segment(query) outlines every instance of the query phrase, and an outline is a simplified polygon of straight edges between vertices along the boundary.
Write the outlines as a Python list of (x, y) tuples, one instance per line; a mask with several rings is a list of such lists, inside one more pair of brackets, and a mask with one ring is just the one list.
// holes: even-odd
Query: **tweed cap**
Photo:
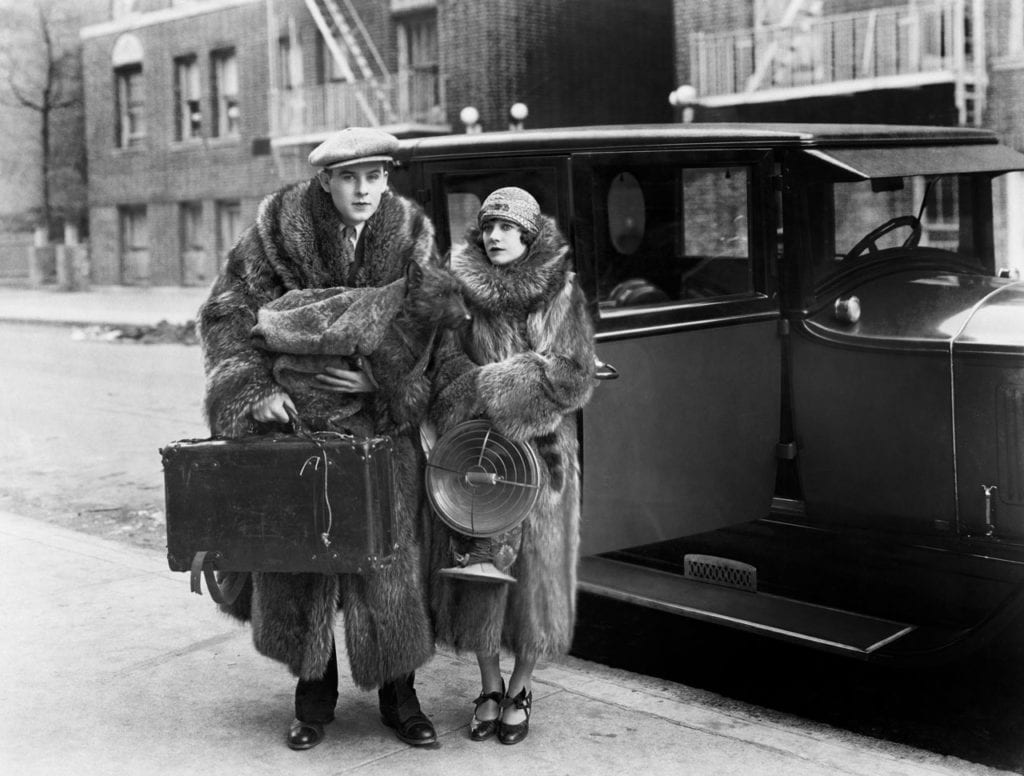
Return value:
[(540, 208), (535, 198), (526, 191), (517, 187), (504, 187), (494, 191), (483, 201), (478, 214), (478, 225), (482, 227), (486, 220), (497, 218), (512, 222), (531, 234), (536, 234), (539, 230)]
[(376, 161), (392, 161), (399, 144), (398, 139), (389, 133), (374, 128), (350, 127), (335, 133), (326, 139), (309, 154), (309, 164), (322, 170)]

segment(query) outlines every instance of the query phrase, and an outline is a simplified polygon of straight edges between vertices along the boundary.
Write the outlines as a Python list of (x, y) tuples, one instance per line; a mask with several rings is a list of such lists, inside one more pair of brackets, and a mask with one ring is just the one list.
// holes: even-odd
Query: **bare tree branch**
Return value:
[(18, 105), (34, 110), (38, 112), (42, 112), (47, 109), (47, 105), (42, 102), (34, 100), (22, 91), (20, 87), (11, 79), (8, 80), (8, 86), (15, 98)]
[[(33, 111), (39, 116), (38, 136), (40, 148), (39, 173), (42, 189), (42, 222), (52, 229), (57, 213), (71, 213), (82, 205), (69, 206), (68, 201), (81, 203), (82, 196), (75, 196), (75, 186), (82, 192), (84, 185), (84, 149), (79, 138), (68, 136), (75, 121), (74, 114), (58, 116), (58, 112), (83, 104), (77, 22), (82, 10), (72, 5), (36, 0), (31, 6), (19, 5), (10, 7), (10, 18), (0, 34), (0, 103)], [(52, 187), (56, 186), (54, 199)]]

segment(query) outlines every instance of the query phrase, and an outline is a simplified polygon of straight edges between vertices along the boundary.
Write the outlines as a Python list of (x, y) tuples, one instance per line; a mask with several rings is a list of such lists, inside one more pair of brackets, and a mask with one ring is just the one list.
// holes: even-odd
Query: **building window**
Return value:
[(1006, 50), (1005, 55), (1011, 58), (1018, 59), (1024, 57), (1024, 0), (1008, 0), (1008, 21), (1006, 26), (1007, 34)]
[(294, 89), (303, 86), (303, 64), (302, 49), (297, 36), (293, 35), (283, 36), (278, 39), (278, 55), (277, 60), (278, 76), (277, 80), (278, 88), (285, 90)]
[(199, 201), (181, 201), (179, 205), (179, 238), (181, 269), (181, 280), (184, 285), (201, 285), (209, 282), (216, 269), (209, 260), (209, 253), (206, 249), (205, 233), (203, 227), (203, 204)]
[(124, 148), (141, 144), (146, 134), (143, 90), (142, 85), (142, 64), (134, 64), (115, 68), (117, 116), (116, 127), (116, 142), (118, 146)]
[(237, 57), (234, 49), (223, 49), (212, 53), (212, 95), (214, 112), (212, 126), (213, 130), (212, 134), (216, 137), (237, 136), (239, 132), (240, 109), (238, 95)]
[(401, 88), (400, 99), (402, 112), (412, 116), (415, 120), (432, 122), (443, 120), (441, 101), (439, 70), (438, 39), (436, 13), (414, 15), (403, 19), (398, 28), (398, 51), (399, 69), (409, 81)]
[(291, 61), (292, 53), (290, 38), (286, 36), (283, 36), (278, 39), (278, 55), (277, 59), (278, 71), (278, 76), (277, 81), (279, 89), (288, 90), (294, 88), (294, 81), (292, 75)]
[(200, 80), (198, 63), (195, 55), (182, 56), (174, 60), (175, 78), (175, 140), (182, 141), (201, 137), (202, 121)]
[(195, 251), (201, 251), (205, 248), (202, 238), (202, 203), (197, 201), (187, 201), (179, 203), (180, 236), (182, 252)]
[(342, 66), (336, 59), (322, 36), (318, 36), (316, 51), (316, 76), (318, 85), (346, 80), (346, 76)]
[(121, 266), (121, 282), (128, 284), (149, 282), (149, 236), (147, 218), (147, 210), (145, 205), (129, 205), (118, 207), (119, 219)]
[(227, 254), (237, 241), (241, 231), (241, 206), (238, 200), (221, 200), (216, 203), (217, 239), (217, 251), (222, 264), (226, 261)]

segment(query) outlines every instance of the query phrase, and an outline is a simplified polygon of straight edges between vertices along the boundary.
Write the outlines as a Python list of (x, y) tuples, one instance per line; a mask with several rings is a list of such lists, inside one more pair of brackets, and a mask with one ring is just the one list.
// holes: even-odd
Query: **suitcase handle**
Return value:
[(233, 572), (230, 580), (227, 584), (223, 584), (215, 577), (215, 561), (222, 557), (218, 551), (200, 551), (195, 554), (191, 567), (191, 592), (202, 595), (202, 575), (206, 578), (207, 588), (211, 597), (216, 604), (230, 605), (237, 599), (248, 577), (248, 573)]
[(285, 405), (285, 410), (291, 420), (295, 433), (308, 439), (315, 441), (315, 439), (312, 433), (295, 411)]

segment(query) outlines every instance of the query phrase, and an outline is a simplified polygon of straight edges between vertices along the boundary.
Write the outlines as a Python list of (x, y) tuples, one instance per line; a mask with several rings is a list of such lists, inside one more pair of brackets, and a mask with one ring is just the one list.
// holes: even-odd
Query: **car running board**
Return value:
[(873, 652), (901, 638), (914, 630), (915, 626), (764, 593), (755, 592), (691, 579), (675, 574), (597, 556), (586, 556), (579, 561), (578, 590), (585, 592), (713, 623), (843, 654), (868, 658)]

